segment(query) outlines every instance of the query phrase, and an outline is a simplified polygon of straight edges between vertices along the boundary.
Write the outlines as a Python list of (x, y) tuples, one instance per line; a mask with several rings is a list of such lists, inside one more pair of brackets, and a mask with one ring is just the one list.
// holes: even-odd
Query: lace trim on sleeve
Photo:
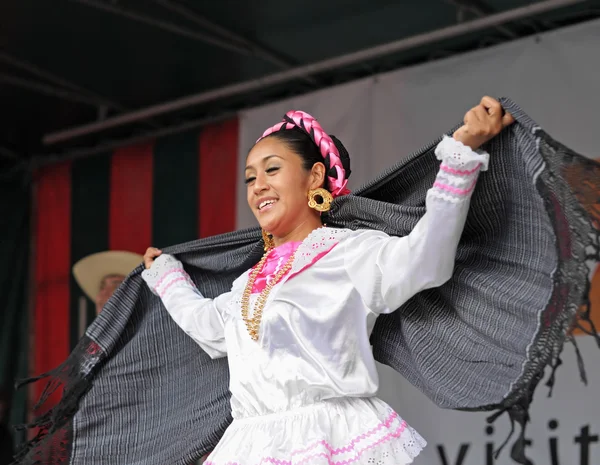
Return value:
[(435, 152), (437, 158), (442, 161), (437, 177), (432, 189), (429, 191), (429, 195), (442, 200), (453, 203), (457, 203), (462, 202), (470, 198), (476, 185), (479, 172), (487, 170), (489, 161), (489, 154), (482, 151), (474, 151), (460, 142), (450, 137), (445, 136), (436, 149)]
[(465, 175), (470, 174), (473, 170), (487, 171), (489, 162), (489, 153), (479, 150), (474, 152), (470, 147), (466, 146), (461, 142), (449, 136), (444, 136), (443, 140), (439, 143), (435, 151), (436, 157), (442, 161), (442, 167), (446, 167), (452, 173), (458, 175)]
[(142, 277), (146, 282), (152, 292), (162, 298), (166, 296), (167, 292), (175, 287), (182, 287), (191, 288), (197, 292), (199, 292), (189, 276), (183, 267), (182, 263), (169, 254), (163, 254), (154, 261), (151, 268), (142, 272)]

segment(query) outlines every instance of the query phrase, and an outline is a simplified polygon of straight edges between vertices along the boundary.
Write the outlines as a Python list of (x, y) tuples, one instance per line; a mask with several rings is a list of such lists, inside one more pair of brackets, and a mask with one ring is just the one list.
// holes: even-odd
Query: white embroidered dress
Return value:
[[(241, 300), (249, 272), (234, 281), (231, 291), (212, 299), (204, 298), (192, 283), (179, 261), (165, 254), (156, 259), (150, 270), (144, 271), (143, 276), (153, 292), (159, 295), (174, 321), (212, 357), (228, 357), (233, 422), (205, 463), (215, 465), (316, 465), (379, 464), (399, 465), (411, 463), (426, 443), (423, 438), (386, 404), (377, 398), (378, 376), (369, 340), (377, 316), (395, 310), (421, 290), (441, 285), (452, 276), (456, 248), (466, 220), (470, 198), (480, 170), (487, 170), (488, 154), (473, 151), (447, 136), (436, 148), (436, 156), (443, 161), (435, 183), (426, 196), (427, 212), (408, 236), (399, 238), (376, 231), (321, 228), (314, 231), (299, 245), (290, 271), (271, 291), (264, 309), (258, 341), (252, 341), (241, 317)], [(251, 294), (250, 315), (259, 294)]]

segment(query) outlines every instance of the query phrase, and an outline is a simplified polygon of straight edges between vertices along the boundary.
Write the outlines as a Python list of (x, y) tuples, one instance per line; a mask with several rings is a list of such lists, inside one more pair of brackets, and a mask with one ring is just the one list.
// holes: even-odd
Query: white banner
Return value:
[[(281, 120), (282, 116), (290, 109), (307, 111), (318, 119), (325, 130), (341, 139), (351, 155), (353, 171), (349, 187), (354, 188), (368, 181), (402, 157), (414, 152), (460, 122), (465, 112), (485, 95), (510, 97), (546, 130), (561, 142), (580, 153), (600, 159), (596, 132), (599, 119), (600, 97), (600, 20), (588, 23), (446, 59), (373, 77), (260, 107), (240, 113), (239, 173), (243, 173), (246, 155), (263, 131)], [(239, 182), (237, 228), (253, 226), (256, 222), (246, 206), (245, 186)]]
[[(599, 120), (600, 98), (600, 20), (530, 38), (382, 75), (247, 111), (240, 114), (240, 173), (244, 170), (245, 155), (265, 129), (279, 121), (285, 112), (291, 109), (307, 111), (318, 118), (325, 130), (341, 139), (351, 154), (353, 172), (349, 188), (355, 188), (405, 156), (417, 150), (461, 121), (462, 115), (484, 95), (510, 97), (556, 139), (582, 154), (600, 159), (596, 132)], [(532, 465), (600, 465), (600, 404), (592, 394), (600, 391), (600, 353), (592, 337), (578, 336), (579, 346), (586, 362), (589, 388), (580, 382), (573, 348), (568, 345), (563, 355), (564, 364), (558, 371), (553, 397), (548, 400), (544, 386), (539, 387), (531, 411), (527, 451)], [(415, 463), (431, 465), (471, 465), (512, 464), (509, 455), (511, 442), (496, 462), (489, 453), (503, 442), (510, 430), (508, 419), (502, 416), (492, 425), (486, 425), (486, 413), (463, 413), (440, 409), (388, 367), (380, 367), (381, 385), (380, 396), (394, 408), (429, 441), (429, 446)], [(239, 185), (237, 226), (241, 228), (255, 225), (255, 220), (246, 206), (245, 186)]]

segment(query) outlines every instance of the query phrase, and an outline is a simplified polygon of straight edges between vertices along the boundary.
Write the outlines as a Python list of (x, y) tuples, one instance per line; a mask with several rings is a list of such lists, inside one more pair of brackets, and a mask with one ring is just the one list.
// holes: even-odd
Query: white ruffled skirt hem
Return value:
[(328, 401), (288, 412), (234, 420), (215, 449), (206, 460), (205, 465), (400, 465), (410, 464), (426, 445), (425, 440), (385, 403), (377, 398), (347, 398)]

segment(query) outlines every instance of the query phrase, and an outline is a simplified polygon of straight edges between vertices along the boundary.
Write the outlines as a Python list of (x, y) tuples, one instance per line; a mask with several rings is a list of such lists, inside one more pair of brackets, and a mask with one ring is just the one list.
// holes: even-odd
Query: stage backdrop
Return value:
[[(5, 389), (10, 393), (13, 387), (14, 379), (28, 377), (28, 326), (29, 322), (27, 301), (29, 276), (30, 198), (31, 176), (24, 170), (0, 170), (0, 320), (0, 389)], [(10, 419), (11, 423), (24, 423), (26, 416), (26, 390), (14, 394), (12, 398)], [(21, 441), (24, 436), (20, 433), (13, 434)]]
[[(72, 276), (71, 269), (74, 263), (86, 255), (106, 250), (125, 250), (142, 254), (151, 245), (161, 247), (235, 230), (235, 193), (237, 162), (238, 130), (237, 120), (233, 120), (191, 132), (120, 149), (112, 153), (44, 168), (36, 173), (36, 244), (34, 328), (32, 334), (34, 349), (31, 372), (40, 373), (56, 367), (66, 358), (85, 327), (95, 316), (95, 306), (83, 294)], [(36, 396), (44, 385), (37, 383)], [(57, 401), (57, 393), (49, 404)], [(82, 303), (88, 312), (81, 312)]]
[[(307, 111), (319, 119), (325, 130), (338, 136), (346, 145), (351, 155), (353, 173), (349, 187), (355, 188), (459, 123), (464, 113), (484, 95), (511, 97), (549, 133), (578, 152), (594, 158), (600, 157), (598, 130), (600, 99), (600, 22), (596, 21), (550, 33), (371, 78), (247, 111), (240, 115), (239, 173), (243, 172), (245, 155), (262, 131), (275, 123), (290, 109)], [(591, 338), (581, 336), (577, 338), (587, 366), (590, 387), (586, 388), (580, 383), (573, 348), (567, 347), (552, 399), (546, 398), (547, 390), (541, 385), (532, 409), (532, 421), (526, 437), (530, 440), (529, 455), (535, 465), (600, 465), (600, 403), (597, 399), (600, 388), (600, 352)], [(380, 367), (381, 387), (380, 395), (425, 436), (430, 444), (418, 462), (427, 465), (489, 465), (493, 463), (488, 451), (502, 443), (509, 430), (507, 418), (502, 417), (491, 427), (487, 427), (485, 414), (459, 413), (439, 409), (403, 379), (386, 367)], [(245, 227), (255, 223), (245, 207), (245, 187), (238, 183), (237, 227)], [(600, 324), (600, 275), (593, 284), (596, 321)], [(509, 464), (508, 451), (495, 464)]]

